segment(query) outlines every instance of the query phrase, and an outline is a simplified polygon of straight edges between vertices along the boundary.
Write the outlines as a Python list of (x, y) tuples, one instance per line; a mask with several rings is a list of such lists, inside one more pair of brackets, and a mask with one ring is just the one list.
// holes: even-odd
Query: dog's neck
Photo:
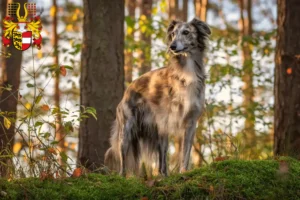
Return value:
[(194, 51), (185, 54), (182, 54), (172, 55), (171, 59), (170, 66), (173, 72), (178, 74), (180, 77), (185, 76), (185, 79), (190, 79), (192, 82), (192, 79), (198, 82), (201, 82), (201, 85), (205, 83), (205, 77), (206, 79), (205, 70), (203, 59), (204, 57), (204, 53), (199, 51)]

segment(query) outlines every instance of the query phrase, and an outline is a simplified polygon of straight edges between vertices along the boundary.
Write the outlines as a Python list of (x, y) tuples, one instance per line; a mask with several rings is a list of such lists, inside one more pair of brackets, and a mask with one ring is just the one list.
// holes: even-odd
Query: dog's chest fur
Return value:
[(150, 126), (156, 125), (160, 134), (183, 134), (185, 127), (185, 122), (191, 112), (197, 112), (202, 108), (201, 99), (204, 99), (204, 76), (202, 80), (197, 74), (197, 67), (194, 60), (182, 58), (184, 59), (178, 59), (171, 63), (169, 67), (155, 70), (142, 76), (133, 83), (128, 89), (126, 93), (128, 95), (129, 107), (138, 107), (138, 110), (144, 110), (143, 117), (143, 124)]

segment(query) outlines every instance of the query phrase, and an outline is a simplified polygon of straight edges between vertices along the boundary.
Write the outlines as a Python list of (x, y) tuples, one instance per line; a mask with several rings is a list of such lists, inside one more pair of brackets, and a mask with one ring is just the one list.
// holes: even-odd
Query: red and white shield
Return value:
[(22, 51), (26, 50), (31, 46), (32, 40), (32, 32), (30, 31), (26, 31), (28, 32), (23, 32), (22, 35)]
[(21, 50), (23, 51), (28, 49), (31, 45), (32, 41), (32, 32), (30, 31), (21, 32), (19, 31), (14, 31), (13, 34), (13, 44), (16, 49)]

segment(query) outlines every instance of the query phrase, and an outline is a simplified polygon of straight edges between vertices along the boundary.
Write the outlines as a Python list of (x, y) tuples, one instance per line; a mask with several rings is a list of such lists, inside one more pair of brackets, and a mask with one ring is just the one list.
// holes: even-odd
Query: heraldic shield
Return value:
[(31, 46), (32, 42), (32, 33), (31, 31), (21, 32), (17, 30), (13, 31), (13, 44), (15, 48), (22, 51), (26, 50)]

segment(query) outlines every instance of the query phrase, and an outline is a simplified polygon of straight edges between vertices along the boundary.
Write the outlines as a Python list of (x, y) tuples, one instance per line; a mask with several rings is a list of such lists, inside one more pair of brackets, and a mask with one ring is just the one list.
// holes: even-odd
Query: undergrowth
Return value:
[(0, 197), (3, 199), (68, 199), (72, 200), (81, 199), (101, 199), (105, 200), (110, 199), (187, 199), (283, 199), (300, 199), (300, 162), (294, 159), (284, 157), (279, 159), (267, 160), (244, 161), (240, 160), (227, 160), (213, 163), (209, 166), (200, 168), (181, 174), (174, 174), (166, 178), (155, 177), (155, 179), (145, 181), (135, 177), (125, 178), (115, 175), (86, 174), (78, 178), (69, 178), (49, 180), (43, 180), (35, 178), (9, 180), (0, 180)]

